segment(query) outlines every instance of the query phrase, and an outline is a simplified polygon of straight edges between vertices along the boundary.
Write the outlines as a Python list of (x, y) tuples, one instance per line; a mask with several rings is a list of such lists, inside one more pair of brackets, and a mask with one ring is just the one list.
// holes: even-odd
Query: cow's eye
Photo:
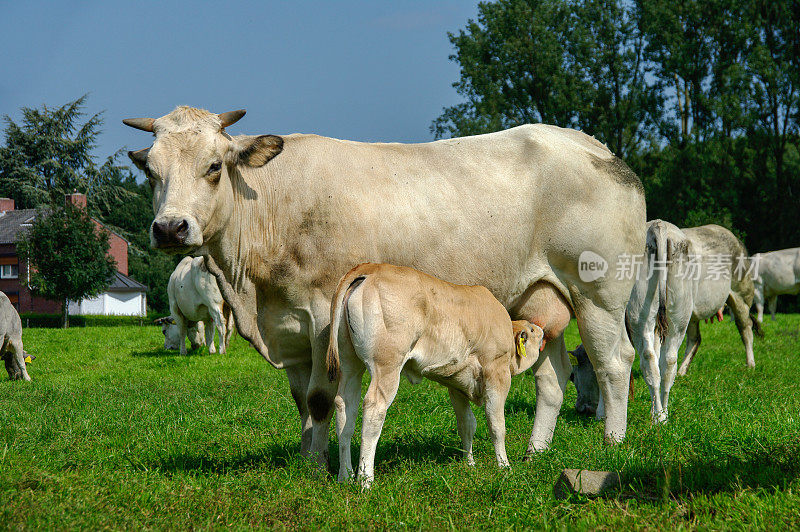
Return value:
[(211, 164), (208, 170), (207, 175), (210, 175), (219, 172), (221, 169), (221, 162), (216, 162), (212, 164)]

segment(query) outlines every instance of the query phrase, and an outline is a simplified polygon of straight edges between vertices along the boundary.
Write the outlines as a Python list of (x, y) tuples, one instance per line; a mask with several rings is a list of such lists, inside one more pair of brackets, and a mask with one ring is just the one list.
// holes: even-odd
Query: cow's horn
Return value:
[(242, 118), (246, 114), (246, 110), (242, 109), (239, 110), (222, 113), (218, 115), (220, 119), (222, 128), (228, 127), (236, 122)]
[(153, 127), (154, 119), (150, 118), (135, 118), (131, 119), (124, 119), (123, 122), (124, 124), (137, 129), (148, 132), (153, 132)]

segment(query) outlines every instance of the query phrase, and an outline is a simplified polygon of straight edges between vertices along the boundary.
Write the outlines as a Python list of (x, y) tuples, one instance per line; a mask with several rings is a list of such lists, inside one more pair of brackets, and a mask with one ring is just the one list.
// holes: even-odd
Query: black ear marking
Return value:
[(250, 140), (249, 144), (241, 150), (238, 156), (238, 161), (243, 164), (253, 167), (260, 167), (279, 154), (283, 149), (284, 142), (281, 136), (273, 135), (262, 135)]

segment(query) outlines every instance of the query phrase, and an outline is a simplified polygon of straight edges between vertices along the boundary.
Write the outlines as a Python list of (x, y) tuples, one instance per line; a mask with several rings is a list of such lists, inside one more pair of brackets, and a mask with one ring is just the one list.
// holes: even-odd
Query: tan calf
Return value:
[(512, 376), (524, 371), (536, 363), (543, 341), (542, 328), (525, 321), (512, 322), (507, 311), (485, 287), (451, 284), (407, 267), (368, 263), (357, 266), (339, 281), (332, 304), (329, 348), (327, 355), (328, 376), (332, 382), (341, 376), (335, 404), (340, 458), (339, 481), (347, 480), (353, 474), (350, 447), (357, 415), (363, 372), (369, 370), (371, 380), (364, 402), (361, 454), (357, 476), (366, 487), (373, 481), (375, 451), (389, 405), (394, 401), (402, 372), (413, 383), (419, 383), (424, 376), (448, 387), (457, 420), (457, 426), (466, 460), (472, 465), (472, 442), (477, 423), (468, 403), (485, 404), (489, 431), (499, 466), (506, 466), (504, 406)]

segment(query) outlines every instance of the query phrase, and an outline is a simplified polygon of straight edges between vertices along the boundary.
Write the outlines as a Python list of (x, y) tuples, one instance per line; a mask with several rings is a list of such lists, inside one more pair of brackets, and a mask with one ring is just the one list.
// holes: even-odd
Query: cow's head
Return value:
[(245, 110), (216, 114), (190, 107), (179, 107), (159, 119), (143, 118), (123, 120), (126, 125), (155, 134), (155, 140), (150, 148), (128, 153), (134, 164), (144, 172), (153, 190), (153, 205), (155, 218), (150, 228), (151, 245), (168, 253), (189, 253), (197, 249), (224, 227), (233, 207), (233, 177), (237, 166), (261, 167), (283, 150), (283, 138), (273, 135), (230, 137), (224, 129), (245, 115)]
[[(164, 337), (164, 348), (168, 350), (175, 350), (180, 349), (181, 344), (184, 340), (181, 336), (179, 327), (171, 316), (155, 319), (155, 323), (161, 326)], [(190, 341), (190, 344), (193, 349), (203, 344), (204, 330), (204, 326), (203, 322), (196, 322), (188, 328), (187, 334)]]
[(572, 373), (570, 378), (576, 386), (577, 396), (575, 407), (578, 414), (595, 415), (599, 403), (600, 393), (595, 371), (589, 358), (582, 344), (569, 354), (576, 359), (577, 364), (573, 364)]
[(35, 358), (23, 350), (19, 352), (9, 348), (2, 353), (2, 357), (9, 377), (12, 380), (20, 380), (31, 381), (31, 379), (27, 372), (25, 359), (28, 357)]

